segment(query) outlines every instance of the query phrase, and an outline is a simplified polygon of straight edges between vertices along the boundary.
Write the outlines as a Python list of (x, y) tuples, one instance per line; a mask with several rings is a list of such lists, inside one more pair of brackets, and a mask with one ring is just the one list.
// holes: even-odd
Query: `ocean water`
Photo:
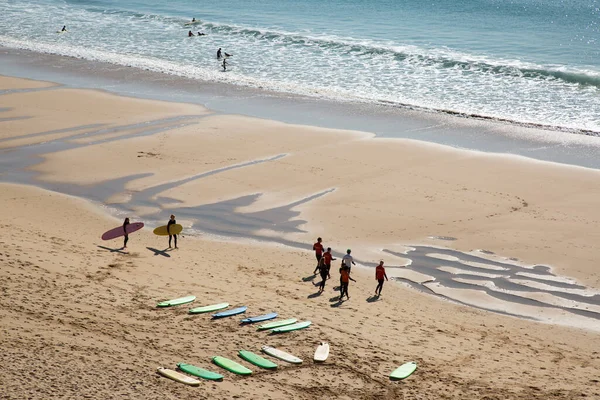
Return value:
[[(436, 1), (408, 0), (277, 0), (232, 0), (221, 2), (129, 0), (0, 0), (0, 46), (102, 61), (206, 81), (219, 82), (331, 99), (343, 102), (363, 102), (430, 110), (544, 126), (579, 133), (600, 135), (600, 0), (452, 0)], [(225, 73), (216, 57), (218, 47), (233, 55)], [(188, 29), (205, 32), (206, 36), (187, 38)], [(191, 27), (183, 25), (193, 17), (201, 22)], [(68, 33), (56, 33), (66, 24)]]

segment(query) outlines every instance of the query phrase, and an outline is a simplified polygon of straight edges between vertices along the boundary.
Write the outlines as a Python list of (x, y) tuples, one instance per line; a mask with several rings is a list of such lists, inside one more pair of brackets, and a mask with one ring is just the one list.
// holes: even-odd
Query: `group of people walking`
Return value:
[[(330, 272), (331, 268), (331, 262), (337, 260), (333, 257), (330, 246), (324, 252), (324, 247), (322, 244), (322, 238), (319, 237), (313, 247), (317, 261), (317, 265), (312, 274), (316, 275), (318, 271), (322, 279), (319, 286), (319, 291), (324, 292), (326, 281), (331, 278)], [(351, 276), (352, 265), (356, 265), (351, 254), (351, 249), (347, 249), (341, 261), (341, 265), (339, 269), (340, 277), (340, 294), (339, 298), (341, 301), (345, 295), (346, 299), (350, 299), (348, 290), (349, 282), (352, 281), (356, 282)], [(388, 281), (384, 266), (384, 261), (381, 260), (375, 271), (375, 277), (378, 282), (375, 292), (375, 296), (380, 296), (384, 282), (384, 279)]]

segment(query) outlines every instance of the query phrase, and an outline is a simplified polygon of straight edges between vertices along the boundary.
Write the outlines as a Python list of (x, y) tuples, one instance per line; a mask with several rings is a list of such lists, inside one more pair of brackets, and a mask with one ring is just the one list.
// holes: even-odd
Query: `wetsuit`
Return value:
[(387, 276), (385, 272), (385, 268), (381, 265), (376, 266), (376, 279), (378, 282), (375, 293), (378, 295), (381, 295), (381, 291), (384, 283), (384, 278), (388, 279), (387, 278)]
[(314, 272), (312, 273), (316, 274), (316, 273), (319, 268), (319, 264), (322, 257), (323, 250), (323, 246), (321, 243), (317, 242), (313, 245), (313, 250), (315, 251), (315, 255), (317, 260), (317, 265)]
[(323, 291), (325, 287), (325, 284), (330, 272), (330, 266), (326, 265), (323, 263), (321, 263), (320, 268), (320, 275), (322, 279), (320, 286), (320, 290)]
[(123, 224), (124, 238), (124, 243), (123, 247), (126, 248), (128, 240), (127, 225), (131, 224), (130, 223), (129, 221), (125, 221)]
[(169, 249), (171, 246), (171, 241), (173, 237), (174, 239), (175, 248), (177, 248), (177, 235), (175, 234), (171, 235), (170, 233), (171, 225), (177, 224), (175, 219), (170, 219), (168, 222), (167, 226), (167, 230), (169, 234)]
[(222, 55), (221, 49), (218, 49), (217, 54), (217, 59), (219, 59), (223, 56)]
[(349, 279), (349, 273), (346, 267), (343, 267), (339, 270), (341, 275), (340, 278), (341, 283), (340, 292), (340, 301), (345, 294), (348, 299), (349, 297), (348, 291)]

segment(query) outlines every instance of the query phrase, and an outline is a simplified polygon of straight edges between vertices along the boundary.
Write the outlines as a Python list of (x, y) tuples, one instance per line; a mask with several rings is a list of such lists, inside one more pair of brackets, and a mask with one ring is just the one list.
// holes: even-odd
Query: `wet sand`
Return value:
[[(10, 396), (121, 397), (174, 398), (183, 396), (293, 398), (368, 398), (531, 399), (592, 397), (600, 395), (595, 377), (600, 365), (598, 353), (595, 246), (600, 238), (598, 171), (499, 155), (491, 155), (406, 140), (376, 139), (372, 134), (299, 126), (241, 116), (217, 114), (198, 106), (119, 97), (106, 93), (68, 89), (3, 77), (0, 98), (4, 128), (0, 140), (0, 181), (32, 184), (44, 189), (3, 184), (0, 194), (3, 228), (1, 264), (3, 276), (3, 363), (12, 366), (6, 380)], [(155, 375), (156, 368), (183, 361), (217, 370), (209, 361), (214, 354), (234, 358), (238, 349), (258, 351), (263, 344), (274, 344), (305, 359), (305, 365), (243, 378), (227, 375), (224, 383), (204, 383), (199, 389), (187, 388)], [(237, 325), (237, 320), (211, 321), (205, 317), (187, 317), (186, 308), (155, 310), (157, 301), (189, 294), (198, 295), (197, 306), (223, 301), (249, 306), (251, 315), (274, 311), (314, 322), (309, 330), (272, 338)], [(315, 267), (310, 247), (317, 235), (339, 255), (350, 248), (361, 266), (353, 270), (358, 283), (350, 286), (351, 301), (339, 303), (332, 288), (338, 277), (336, 269), (324, 295), (315, 295), (317, 279), (306, 279)], [(146, 222), (149, 228), (164, 223), (172, 212), (187, 229), (179, 251), (166, 251), (166, 241), (145, 229), (131, 236), (128, 254), (119, 251), (119, 241), (101, 242), (101, 233), (119, 224), (124, 214)], [(390, 275), (414, 288), (389, 281), (380, 300), (370, 296), (376, 284), (371, 268), (382, 257)], [(419, 372), (403, 383), (391, 383), (386, 377), (399, 363), (417, 360)], [(311, 354), (322, 339), (332, 342), (332, 358), (324, 365), (312, 365)], [(47, 189), (88, 199), (92, 203), (43, 190)], [(26, 385), (32, 370), (38, 385)]]

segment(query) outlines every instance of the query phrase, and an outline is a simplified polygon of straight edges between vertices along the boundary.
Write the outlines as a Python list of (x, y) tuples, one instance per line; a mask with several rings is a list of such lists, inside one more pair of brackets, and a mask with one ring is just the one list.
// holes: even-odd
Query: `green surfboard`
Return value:
[(289, 319), (277, 321), (276, 321), (258, 326), (257, 330), (263, 330), (272, 329), (284, 326), (293, 324), (297, 322), (297, 318), (293, 318)]
[(248, 375), (253, 374), (251, 370), (241, 365), (236, 362), (226, 358), (220, 356), (216, 356), (211, 359), (215, 364), (225, 369), (230, 372), (240, 375)]
[(180, 305), (189, 303), (193, 302), (196, 298), (196, 296), (188, 296), (184, 297), (171, 300), (164, 301), (157, 304), (157, 307), (168, 307)]
[(223, 309), (228, 307), (230, 305), (227, 303), (218, 303), (220, 304), (216, 304), (200, 307), (194, 308), (189, 310), (190, 315), (191, 314), (195, 314), (211, 312)]
[(311, 325), (311, 321), (305, 321), (303, 322), (302, 322), (277, 328), (272, 330), (273, 333), (283, 333), (297, 330), (304, 329), (310, 326)]
[(395, 380), (401, 380), (406, 378), (412, 374), (417, 368), (417, 366), (416, 362), (408, 362), (395, 369), (390, 375), (390, 379)]
[(240, 350), (238, 354), (242, 358), (247, 361), (261, 368), (268, 369), (276, 369), (278, 365), (271, 361), (264, 358), (254, 353), (244, 350)]
[(214, 380), (216, 381), (224, 379), (222, 375), (197, 367), (193, 365), (182, 363), (177, 364), (178, 369), (191, 375), (202, 378), (208, 380)]

